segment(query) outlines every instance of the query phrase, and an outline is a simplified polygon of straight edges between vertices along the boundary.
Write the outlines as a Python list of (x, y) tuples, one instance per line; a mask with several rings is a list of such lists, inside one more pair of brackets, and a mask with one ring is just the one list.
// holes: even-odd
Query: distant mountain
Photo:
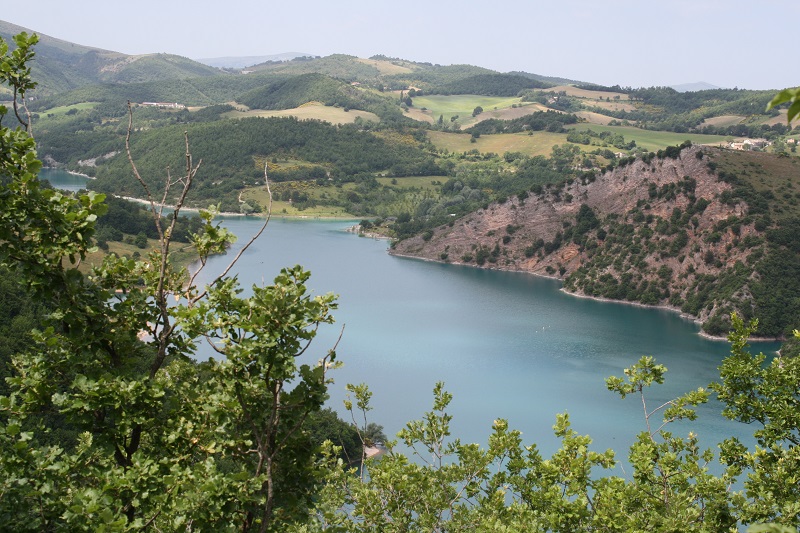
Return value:
[(720, 89), (720, 87), (713, 85), (709, 83), (700, 81), (700, 82), (689, 83), (674, 85), (670, 87), (679, 92), (693, 92), (707, 90)]
[[(177, 86), (175, 82), (230, 74), (220, 68), (246, 69), (255, 75), (271, 75), (272, 79), (316, 73), (349, 83), (365, 85), (380, 90), (402, 90), (412, 87), (431, 93), (448, 94), (479, 94), (484, 95), (515, 94), (522, 88), (577, 83), (573, 80), (521, 72), (503, 73), (473, 65), (437, 65), (378, 55), (367, 59), (338, 53), (321, 57), (296, 52), (259, 56), (223, 57), (194, 60), (171, 54), (128, 55), (117, 52), (75, 44), (0, 20), (0, 37), (11, 43), (13, 35), (21, 32), (38, 33), (40, 40), (35, 49), (36, 57), (32, 64), (33, 74), (39, 85), (33, 96), (61, 94), (99, 84), (110, 85), (159, 83), (158, 91), (144, 86), (141, 92), (166, 96), (175, 93), (169, 100), (191, 101), (198, 105), (216, 103), (218, 96), (201, 97), (209, 88), (215, 95), (227, 91), (226, 99), (258, 86), (257, 79), (233, 84), (216, 82), (202, 83), (206, 88)], [(498, 85), (509, 85), (499, 92)], [(197, 80), (188, 85), (198, 85)]]
[(208, 58), (200, 58), (195, 60), (205, 65), (220, 68), (230, 68), (239, 69), (263, 63), (281, 61), (288, 61), (298, 57), (307, 57), (313, 54), (293, 52), (287, 52), (278, 54), (257, 56), (224, 57)]
[(32, 64), (33, 75), (39, 84), (37, 90), (38, 94), (51, 94), (100, 83), (137, 83), (170, 79), (178, 79), (220, 75), (219, 70), (177, 55), (166, 54), (128, 55), (117, 52), (83, 46), (45, 35), (35, 31), (0, 20), (0, 37), (13, 44), (12, 36), (20, 32), (37, 33), (40, 39), (35, 48), (35, 58)]

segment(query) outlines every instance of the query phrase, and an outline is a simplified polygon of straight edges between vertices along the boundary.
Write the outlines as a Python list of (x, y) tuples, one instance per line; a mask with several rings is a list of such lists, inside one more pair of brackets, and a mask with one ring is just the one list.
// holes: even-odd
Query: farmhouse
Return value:
[(185, 105), (177, 103), (155, 102), (142, 102), (141, 105), (143, 106), (163, 108), (172, 109), (185, 109), (186, 107)]
[(758, 150), (770, 145), (771, 143), (765, 139), (744, 139), (743, 141), (737, 142), (733, 142), (728, 145), (730, 149), (743, 151), (746, 150)]

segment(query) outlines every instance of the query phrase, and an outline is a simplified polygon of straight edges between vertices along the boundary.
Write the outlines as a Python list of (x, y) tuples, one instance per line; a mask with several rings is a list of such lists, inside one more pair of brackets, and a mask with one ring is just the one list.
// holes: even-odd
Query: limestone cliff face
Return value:
[(744, 219), (748, 207), (740, 202), (724, 202), (720, 195), (731, 188), (709, 169), (717, 151), (707, 148), (691, 147), (683, 150), (678, 158), (639, 160), (601, 175), (591, 182), (574, 182), (522, 199), (515, 197), (499, 204), (495, 204), (435, 229), (428, 239), (418, 236), (397, 243), (390, 253), (401, 255), (495, 269), (521, 271), (564, 279), (567, 289), (578, 293), (675, 307), (704, 320), (727, 305), (730, 301), (715, 301), (698, 309), (686, 309), (685, 302), (700, 282), (738, 264), (745, 264), (753, 247), (741, 245), (749, 237), (757, 234), (751, 221)]

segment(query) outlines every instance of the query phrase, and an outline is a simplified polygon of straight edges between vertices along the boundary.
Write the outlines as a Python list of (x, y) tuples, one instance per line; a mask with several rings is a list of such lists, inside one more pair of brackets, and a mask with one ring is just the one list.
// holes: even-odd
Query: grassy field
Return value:
[(586, 111), (579, 111), (574, 114), (582, 119), (591, 124), (603, 125), (607, 125), (612, 121), (616, 119), (607, 115), (602, 114), (594, 112)]
[(346, 111), (342, 108), (330, 106), (326, 106), (317, 102), (312, 102), (296, 108), (285, 110), (264, 110), (230, 111), (222, 116), (235, 119), (250, 117), (285, 117), (292, 116), (301, 120), (306, 119), (314, 119), (329, 122), (333, 124), (340, 124), (353, 123), (357, 117), (374, 122), (379, 122), (378, 116), (373, 113), (359, 110), (354, 110)]
[(770, 214), (776, 218), (795, 218), (800, 217), (800, 187), (796, 178), (800, 172), (800, 157), (777, 157), (768, 153), (749, 151), (722, 151), (715, 159), (718, 172), (724, 171), (732, 174), (750, 183), (758, 192), (771, 191), (774, 198), (770, 203)]
[(521, 104), (521, 99), (517, 97), (492, 97), (473, 95), (432, 95), (430, 96), (419, 96), (413, 98), (413, 106), (418, 109), (426, 108), (428, 113), (437, 121), (440, 114), (446, 122), (458, 114), (460, 123), (464, 124), (472, 119), (472, 111), (479, 106), (486, 111), (509, 108), (514, 104)]
[(565, 92), (567, 95), (582, 98), (597, 100), (602, 96), (604, 100), (610, 97), (613, 99), (617, 96), (619, 96), (619, 100), (629, 100), (629, 95), (622, 93), (589, 90), (577, 88), (573, 86), (563, 85), (542, 90), (545, 92)]
[(720, 116), (708, 118), (703, 121), (703, 125), (708, 125), (721, 127), (725, 127), (740, 124), (746, 117), (738, 115), (723, 115), (725, 116)]
[(605, 126), (590, 124), (578, 124), (570, 127), (580, 130), (584, 130), (589, 129), (596, 132), (607, 131), (624, 135), (625, 141), (635, 140), (639, 147), (652, 151), (656, 151), (665, 147), (670, 146), (678, 145), (687, 140), (694, 142), (692, 143), (711, 145), (719, 145), (724, 143), (727, 137), (719, 135), (710, 135), (691, 133), (679, 133), (645, 130), (629, 126)]
[(56, 107), (43, 111), (38, 114), (43, 115), (53, 115), (57, 116), (64, 115), (73, 108), (79, 111), (95, 108), (94, 107), (100, 103), (98, 102), (84, 102), (76, 104)]
[[(279, 216), (304, 217), (311, 218), (354, 218), (353, 214), (346, 212), (343, 208), (332, 206), (319, 206), (302, 209), (298, 209), (295, 205), (287, 201), (272, 200), (272, 216)], [(326, 198), (328, 194), (336, 194), (336, 188), (332, 186), (317, 186), (315, 182), (282, 182), (271, 185), (273, 197), (277, 197), (283, 189), (296, 189), (306, 194), (311, 198), (317, 200)], [(265, 208), (269, 202), (269, 195), (264, 187), (248, 188), (240, 195), (243, 201), (253, 200)], [(353, 184), (347, 184), (338, 191), (354, 189)]]
[(414, 71), (410, 68), (395, 64), (389, 61), (358, 58), (357, 61), (367, 65), (373, 66), (378, 69), (381, 75), (385, 75), (404, 74), (412, 72)]
[[(112, 253), (122, 256), (133, 257), (137, 251), (141, 258), (146, 258), (150, 251), (160, 246), (156, 239), (148, 239), (148, 246), (142, 250), (133, 244), (117, 241), (108, 241), (108, 251), (98, 250), (93, 253), (87, 254), (86, 260), (81, 263), (79, 270), (85, 274), (88, 274), (93, 266), (99, 266), (107, 254)], [(172, 242), (171, 251), (171, 259), (173, 264), (179, 267), (188, 267), (188, 265), (197, 259), (196, 254), (192, 245), (185, 243)]]
[[(429, 131), (428, 135), (430, 140), (438, 149), (453, 152), (465, 152), (476, 149), (482, 153), (495, 153), (501, 155), (506, 152), (520, 152), (529, 156), (535, 156), (540, 155), (549, 156), (554, 145), (566, 143), (566, 134), (543, 132), (535, 132), (531, 135), (526, 133), (508, 134), (484, 135), (477, 139), (475, 143), (470, 142), (471, 137), (466, 134), (459, 134), (433, 131)], [(597, 147), (584, 147), (593, 149)]]
[(417, 189), (423, 191), (427, 190), (434, 192), (438, 192), (438, 187), (449, 179), (447, 176), (415, 176), (411, 177), (387, 178), (376, 178), (379, 184), (399, 190), (410, 189)]
[[(372, 205), (381, 217), (404, 212), (412, 212), (419, 202), (427, 198), (439, 199), (441, 186), (448, 178), (444, 176), (418, 176), (416, 177), (386, 178), (376, 178), (379, 184), (394, 190), (397, 194), (389, 196), (390, 200), (382, 200), (380, 205)], [(305, 194), (312, 200), (319, 202), (331, 202), (344, 203), (348, 195), (359, 190), (356, 183), (346, 183), (340, 186), (330, 185), (319, 185), (314, 181), (276, 182), (271, 187), (274, 198), (278, 198), (285, 191), (297, 191)], [(279, 216), (317, 218), (342, 218), (351, 219), (359, 217), (338, 206), (318, 206), (301, 209), (286, 201), (273, 200), (272, 215)], [(242, 200), (253, 200), (265, 207), (270, 199), (264, 187), (246, 189), (242, 194)]]

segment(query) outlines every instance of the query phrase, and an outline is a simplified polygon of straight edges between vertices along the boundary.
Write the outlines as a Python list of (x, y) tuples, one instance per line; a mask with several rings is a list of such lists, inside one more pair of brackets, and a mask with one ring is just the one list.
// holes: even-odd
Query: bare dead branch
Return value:
[[(265, 186), (268, 194), (268, 198), (267, 215), (263, 224), (256, 234), (243, 246), (232, 260), (222, 272), (214, 278), (212, 282), (206, 285), (207, 287), (215, 284), (221, 279), (227, 275), (244, 253), (260, 236), (266, 228), (271, 218), (271, 213), (273, 200), (268, 177), (267, 166), (268, 162), (265, 162), (264, 171)], [(207, 293), (207, 289), (204, 289), (190, 301), (190, 305), (203, 298)], [(189, 287), (193, 287), (196, 278), (202, 268), (196, 271), (191, 277), (189, 283)]]
[(19, 112), (18, 101), (19, 97), (18, 88), (14, 85), (13, 92), (13, 107), (15, 115), (17, 119), (30, 135), (32, 136), (32, 130), (30, 118), (30, 113), (27, 108), (24, 102), (24, 95), (23, 98), (23, 107), (27, 114), (28, 121), (26, 121), (21, 117)]

